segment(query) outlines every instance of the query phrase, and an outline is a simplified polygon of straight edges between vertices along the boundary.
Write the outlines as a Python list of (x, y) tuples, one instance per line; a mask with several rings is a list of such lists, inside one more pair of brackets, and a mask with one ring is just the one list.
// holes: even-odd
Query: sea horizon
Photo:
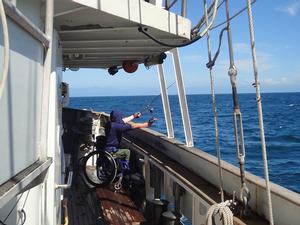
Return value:
[[(139, 94), (135, 95), (108, 95), (90, 96), (70, 96), (70, 98), (76, 98), (93, 97), (137, 97), (135, 96), (140, 97), (157, 96), (161, 95), (159, 92), (158, 94), (140, 95)], [(286, 91), (284, 92), (261, 92), (261, 94), (287, 94), (296, 93), (300, 93), (300, 91)], [(186, 96), (201, 95), (211, 95), (211, 93), (189, 93), (191, 94), (186, 94)], [(249, 94), (256, 94), (256, 92), (239, 92), (238, 95)], [(230, 95), (233, 93), (215, 93), (215, 95)], [(167, 94), (170, 96), (176, 96), (179, 94)]]

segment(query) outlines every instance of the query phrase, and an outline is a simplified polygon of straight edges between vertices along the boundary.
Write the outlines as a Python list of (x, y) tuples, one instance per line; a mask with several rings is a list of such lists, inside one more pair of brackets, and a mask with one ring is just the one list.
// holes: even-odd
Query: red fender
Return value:
[(135, 61), (123, 61), (122, 66), (124, 70), (128, 73), (132, 73), (136, 71), (138, 69), (138, 65), (139, 64), (135, 63)]

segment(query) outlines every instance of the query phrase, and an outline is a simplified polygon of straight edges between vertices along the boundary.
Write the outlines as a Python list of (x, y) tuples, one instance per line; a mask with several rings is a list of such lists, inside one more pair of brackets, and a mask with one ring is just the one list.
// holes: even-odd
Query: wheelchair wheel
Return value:
[(101, 152), (93, 151), (83, 158), (82, 165), (83, 163), (83, 172), (85, 179), (86, 177), (87, 182), (94, 186), (99, 187), (101, 187), (107, 185), (112, 182), (115, 178), (117, 173), (117, 168), (116, 163), (112, 156), (112, 155), (107, 152)]

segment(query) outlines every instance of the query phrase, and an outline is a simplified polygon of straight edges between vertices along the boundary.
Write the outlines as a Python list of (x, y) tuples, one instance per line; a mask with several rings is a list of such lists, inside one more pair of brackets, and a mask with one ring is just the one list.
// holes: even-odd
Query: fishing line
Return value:
[[(154, 110), (154, 108), (150, 106), (161, 96), (161, 93), (157, 95), (152, 98), (149, 102), (150, 103), (145, 104), (144, 106), (139, 112), (142, 114), (147, 111), (152, 114)], [(173, 83), (169, 85), (166, 89), (167, 90), (171, 87), (177, 82), (175, 80)]]

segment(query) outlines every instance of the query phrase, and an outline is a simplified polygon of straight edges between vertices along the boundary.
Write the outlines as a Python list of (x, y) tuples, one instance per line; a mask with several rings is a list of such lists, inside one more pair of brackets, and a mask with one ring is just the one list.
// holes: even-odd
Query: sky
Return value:
[[(258, 73), (262, 92), (300, 92), (300, 0), (258, 0), (252, 7), (254, 23), (255, 40), (258, 63)], [(114, 76), (110, 76), (106, 70), (96, 69), (81, 69), (77, 72), (66, 70), (63, 74), (63, 80), (69, 84), (71, 97), (86, 96), (119, 96), (142, 95), (156, 95), (160, 93), (156, 65), (147, 69), (141, 64), (135, 73), (129, 74), (121, 70)], [(179, 48), (182, 71), (187, 94), (210, 94), (210, 78), (206, 65), (208, 58), (206, 37), (187, 47)], [(238, 72), (237, 81), (238, 93), (251, 93), (256, 92), (252, 85), (254, 81), (247, 12), (246, 11), (231, 22), (235, 64)], [(226, 32), (223, 37), (221, 52), (213, 71), (216, 93), (231, 93), (231, 87), (228, 72), (229, 62)], [(203, 1), (188, 1), (187, 16), (194, 26), (203, 14)], [(175, 83), (175, 76), (173, 68), (171, 55), (167, 53), (167, 58), (163, 64), (166, 78), (167, 86)], [(246, 5), (246, 0), (230, 0), (230, 14), (233, 15)], [(211, 43), (213, 55), (217, 48), (220, 29), (213, 29), (211, 33)], [(214, 26), (225, 20), (224, 4), (218, 12)], [(177, 94), (176, 84), (167, 89), (169, 94)], [(178, 7), (172, 11), (178, 12)]]

